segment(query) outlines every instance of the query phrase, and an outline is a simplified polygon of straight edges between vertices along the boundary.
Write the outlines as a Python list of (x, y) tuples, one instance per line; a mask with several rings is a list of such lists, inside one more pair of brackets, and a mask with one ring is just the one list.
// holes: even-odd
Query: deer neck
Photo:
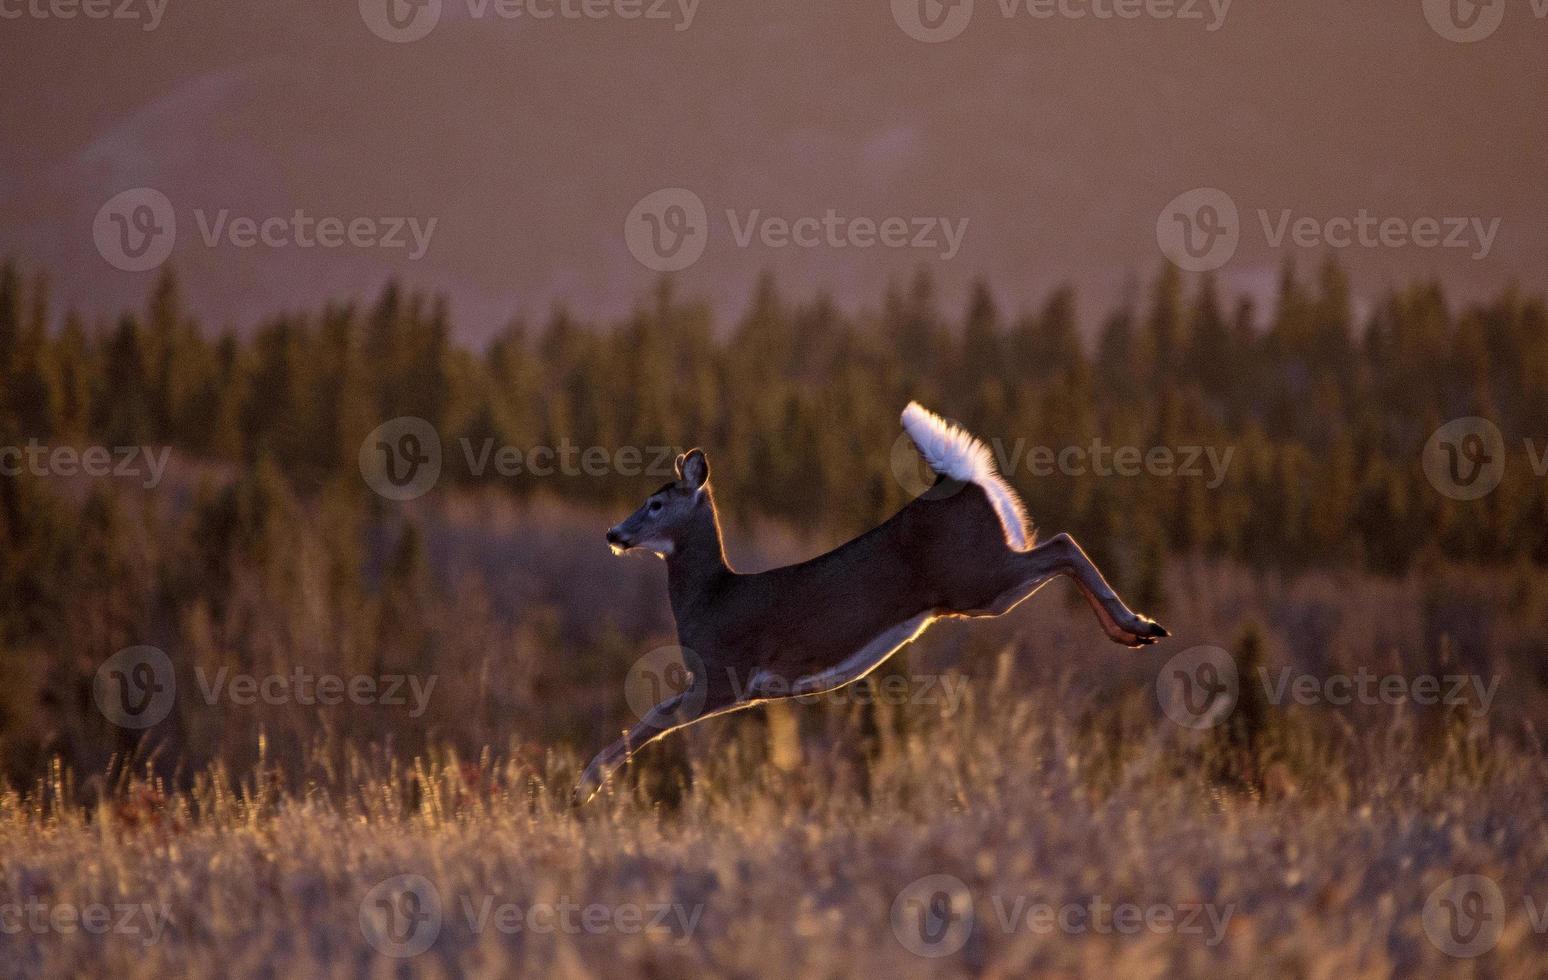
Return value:
[(676, 542), (671, 554), (667, 556), (669, 596), (674, 613), (680, 621), (722, 581), (732, 574), (725, 558), (718, 518), (712, 499), (707, 499), (689, 526)]

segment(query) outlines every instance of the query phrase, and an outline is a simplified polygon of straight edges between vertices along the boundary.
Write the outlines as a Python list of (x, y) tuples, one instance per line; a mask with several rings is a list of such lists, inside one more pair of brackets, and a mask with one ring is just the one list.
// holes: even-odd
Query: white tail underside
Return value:
[(966, 431), (924, 408), (916, 402), (910, 402), (901, 415), (902, 425), (926, 462), (934, 472), (948, 478), (976, 484), (984, 490), (1000, 521), (1008, 546), (1017, 551), (1028, 550), (1030, 538), (1028, 520), (1024, 505), (1015, 492), (998, 473), (989, 448)]

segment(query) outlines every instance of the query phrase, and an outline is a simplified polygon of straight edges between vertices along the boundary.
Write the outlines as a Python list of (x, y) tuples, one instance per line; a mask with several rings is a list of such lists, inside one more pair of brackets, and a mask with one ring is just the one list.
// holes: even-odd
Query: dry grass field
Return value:
[[(515, 762), (477, 766), (449, 759), (396, 769), (354, 757), (332, 771), (323, 759), (300, 793), (266, 790), (267, 771), (243, 774), (239, 793), (219, 789), (220, 777), (178, 794), (131, 782), (114, 805), (78, 810), (62, 784), (41, 804), (10, 793), (0, 804), (0, 856), (6, 894), (42, 907), (12, 912), (0, 941), (6, 974), (66, 976), (850, 976), (1541, 976), (1548, 962), (1539, 916), (1548, 895), (1548, 764), (1499, 744), (1455, 745), (1433, 763), (1414, 765), (1417, 750), (1396, 725), (1349, 731), (1334, 743), (1283, 748), (1307, 753), (1305, 773), (1270, 776), (1263, 788), (1225, 788), (1209, 777), (1216, 747), (1097, 709), (1110, 727), (1086, 725), (1053, 690), (1024, 698), (993, 682), (974, 687), (953, 718), (930, 718), (881, 748), (866, 776), (840, 753), (808, 755), (797, 772), (780, 771), (742, 741), (695, 754), (693, 791), (672, 808), (624, 791), (577, 815), (560, 804), (576, 759), (555, 755), (541, 772)], [(1477, 958), (1450, 956), (1429, 896), (1459, 873), (1497, 881), (1506, 915), (1481, 925), (1490, 948)], [(691, 737), (699, 749), (729, 732), (712, 724)], [(944, 893), (951, 903), (939, 921), (926, 917)], [(923, 878), (953, 877), (945, 892)]]
[[(648, 751), (599, 800), (576, 812), (565, 801), (585, 755), (630, 719), (623, 691), (630, 657), (663, 640), (656, 565), (603, 559), (582, 569), (561, 563), (597, 525), (592, 516), (543, 511), (536, 525), (449, 513), (427, 520), (435, 556), (479, 568), (458, 522), (488, 527), (482, 545), (498, 550), (504, 531), (531, 542), (505, 574), (527, 601), (546, 578), (555, 623), (578, 622), (596, 594), (624, 597), (611, 632), (628, 636), (585, 689), (545, 708), (543, 675), (581, 668), (575, 651), (495, 647), (507, 673), (476, 660), (444, 671), (425, 716), (423, 751), (339, 733), (339, 715), (288, 705), (179, 704), (184, 755), (216, 717), (224, 755), (198, 765), (170, 762), (150, 739), (94, 771), (64, 770), (0, 795), (0, 974), (23, 976), (484, 976), (621, 977), (1054, 976), (1541, 977), (1548, 968), (1548, 765), (1541, 750), (1543, 581), (1537, 572), (1477, 574), (1437, 567), (1396, 580), (1347, 575), (1261, 576), (1206, 562), (1172, 562), (1161, 616), (1177, 636), (1142, 654), (1110, 646), (1060, 584), (1001, 621), (939, 625), (908, 651), (866, 707), (853, 688), (800, 707), (714, 719)], [(1238, 684), (1199, 728), (1176, 722), (1178, 680), (1206, 646), (1221, 647)], [(786, 558), (808, 546), (765, 533), (748, 563)], [(476, 635), (485, 627), (467, 612), (455, 629)]]

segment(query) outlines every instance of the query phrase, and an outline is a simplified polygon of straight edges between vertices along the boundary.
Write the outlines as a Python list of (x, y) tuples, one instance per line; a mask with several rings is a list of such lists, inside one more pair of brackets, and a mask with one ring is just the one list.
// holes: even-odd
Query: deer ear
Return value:
[(683, 476), (683, 465), (687, 454), (677, 454), (674, 465), (676, 477), (681, 480)]
[(704, 486), (709, 478), (710, 468), (703, 450), (695, 448), (679, 458), (678, 468), (682, 481), (690, 488), (696, 490)]

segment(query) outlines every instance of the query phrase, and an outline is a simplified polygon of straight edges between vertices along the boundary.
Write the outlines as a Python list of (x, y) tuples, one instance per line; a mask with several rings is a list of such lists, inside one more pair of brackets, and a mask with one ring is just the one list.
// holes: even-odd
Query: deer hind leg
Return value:
[(1059, 534), (1028, 552), (1016, 554), (1020, 581), (995, 599), (989, 610), (996, 615), (1006, 612), (1030, 596), (1055, 576), (1064, 574), (1075, 583), (1096, 615), (1104, 631), (1113, 641), (1129, 647), (1145, 646), (1171, 634), (1156, 622), (1129, 609), (1112, 588), (1080, 546), (1068, 534)]

